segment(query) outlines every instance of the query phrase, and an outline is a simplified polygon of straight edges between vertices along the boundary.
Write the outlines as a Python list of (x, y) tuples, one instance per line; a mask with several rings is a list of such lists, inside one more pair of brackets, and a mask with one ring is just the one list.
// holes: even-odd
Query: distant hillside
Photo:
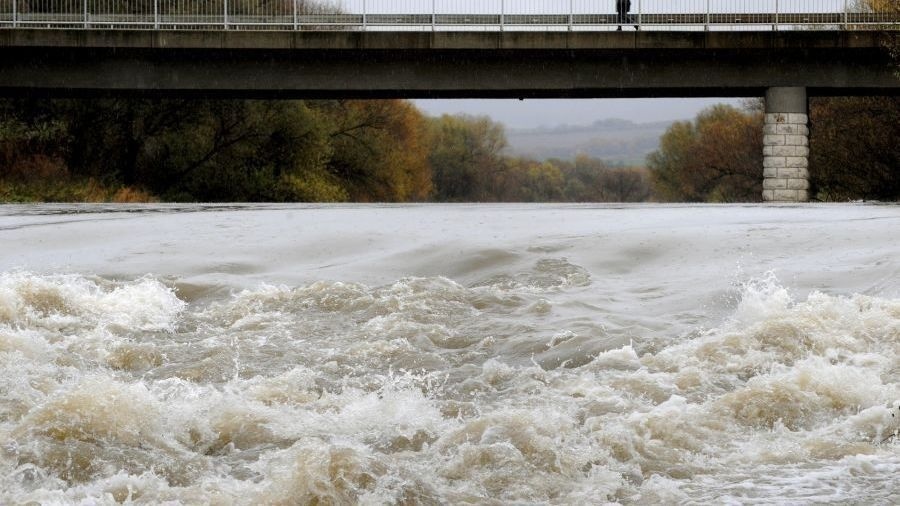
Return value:
[(615, 164), (634, 165), (643, 165), (647, 154), (658, 149), (660, 137), (673, 122), (669, 121), (648, 123), (637, 123), (622, 119), (607, 119), (597, 121), (591, 125), (579, 126), (564, 125), (550, 128), (526, 129), (507, 129), (510, 154), (541, 159), (553, 158), (570, 159), (581, 153)]

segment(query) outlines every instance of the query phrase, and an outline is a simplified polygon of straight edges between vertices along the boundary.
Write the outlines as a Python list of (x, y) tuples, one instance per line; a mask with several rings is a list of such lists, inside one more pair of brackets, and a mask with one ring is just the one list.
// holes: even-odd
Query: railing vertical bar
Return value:
[(12, 25), (14, 28), (17, 27), (18, 18), (17, 13), (17, 0), (12, 0), (12, 10), (13, 8), (12, 17)]
[(83, 26), (86, 30), (89, 26), (88, 9), (88, 0), (83, 0)]
[(637, 18), (638, 30), (642, 30), (642, 0), (637, 0), (638, 10)]
[(849, 28), (849, 6), (848, 4), (849, 0), (844, 0), (843, 19), (843, 29), (846, 30)]
[(779, 19), (780, 7), (779, 0), (775, 0), (775, 13), (773, 30), (778, 32), (779, 28)]
[(161, 0), (153, 0), (154, 16), (154, 28), (155, 30), (159, 30), (159, 1)]
[(568, 26), (568, 31), (572, 31), (573, 30), (574, 8), (574, 0), (569, 0)]
[(432, 0), (431, 5), (431, 28), (432, 32), (436, 31), (436, 0)]
[(711, 13), (710, 0), (706, 0), (706, 7), (704, 31), (709, 31), (710, 27), (710, 19), (711, 19), (710, 15)]
[(229, 26), (228, 11), (228, 0), (223, 0), (223, 14), (224, 30), (228, 30)]
[(296, 31), (298, 30), (298, 19), (297, 4), (297, 0), (291, 0), (292, 8), (292, 22), (293, 30)]
[(363, 9), (362, 16), (362, 25), (363, 31), (367, 31), (367, 2), (368, 1), (364, 0), (362, 2), (362, 11)]
[(499, 28), (502, 33), (505, 29), (505, 0), (501, 0), (500, 26)]

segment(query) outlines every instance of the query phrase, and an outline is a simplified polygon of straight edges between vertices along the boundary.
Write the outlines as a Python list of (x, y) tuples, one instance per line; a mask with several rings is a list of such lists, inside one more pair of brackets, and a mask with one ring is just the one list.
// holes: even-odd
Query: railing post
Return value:
[(223, 17), (224, 29), (228, 31), (228, 0), (224, 0), (223, 3)]
[(637, 22), (638, 26), (638, 30), (642, 30), (642, 4), (641, 0), (637, 0), (638, 7)]
[(297, 4), (297, 0), (291, 0), (292, 4), (292, 20), (293, 30), (296, 31), (298, 30), (298, 19)]
[(83, 26), (86, 30), (89, 26), (88, 11), (88, 0), (83, 0)]
[(159, 0), (154, 0), (153, 2), (154, 14), (154, 28), (155, 30), (159, 30)]
[(710, 0), (706, 0), (706, 5), (705, 22), (704, 31), (709, 31), (710, 25)]
[(773, 30), (778, 32), (779, 26), (779, 17), (780, 9), (779, 0), (775, 0), (775, 14)]
[(367, 4), (366, 0), (363, 0), (362, 25), (363, 31), (367, 31)]
[(569, 0), (569, 4), (568, 27), (568, 31), (572, 31), (573, 29), (574, 13), (574, 0)]
[(432, 9), (431, 16), (431, 24), (432, 32), (436, 31), (436, 0), (432, 0), (431, 5)]
[(12, 3), (12, 10), (13, 8), (12, 17), (12, 25), (14, 28), (17, 27), (17, 0), (13, 0)]
[(843, 30), (847, 30), (849, 27), (849, 6), (848, 4), (849, 0), (844, 0), (843, 19)]
[(501, 0), (501, 4), (500, 23), (500, 31), (502, 32), (504, 31), (505, 19), (505, 0)]

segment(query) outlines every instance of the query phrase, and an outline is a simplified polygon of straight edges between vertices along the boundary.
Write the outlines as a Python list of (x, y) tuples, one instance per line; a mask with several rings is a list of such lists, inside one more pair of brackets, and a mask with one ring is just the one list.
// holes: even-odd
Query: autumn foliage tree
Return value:
[(296, 101), (96, 99), (90, 100), (0, 101), (0, 180), (24, 180), (39, 173), (32, 167), (35, 160), (52, 160), (67, 177), (113, 187), (124, 186), (149, 192), (167, 201), (398, 201), (421, 200), (431, 195), (431, 179), (427, 156), (427, 132), (422, 115), (407, 101), (308, 102)]
[[(824, 97), (810, 99), (810, 150), (809, 167), (812, 199), (823, 201), (841, 201), (863, 199), (900, 200), (900, 97)], [(661, 199), (676, 201), (712, 201), (759, 200), (758, 186), (762, 179), (760, 101), (749, 103), (754, 106), (745, 112), (719, 106), (701, 113), (695, 121), (674, 123), (661, 140), (661, 149), (650, 156), (648, 160), (657, 194)]]
[(553, 161), (560, 165), (566, 180), (566, 187), (564, 191), (568, 201), (577, 202), (641, 202), (649, 200), (652, 195), (652, 185), (649, 172), (645, 168), (633, 167), (611, 167), (601, 160), (581, 154), (575, 157), (574, 162), (560, 161)]
[(351, 200), (388, 202), (421, 201), (429, 197), (432, 189), (431, 172), (428, 160), (428, 135), (424, 117), (410, 102), (399, 100), (381, 100), (377, 101), (327, 101), (315, 103), (314, 107), (324, 112), (329, 119), (328, 135), (333, 149), (332, 155), (327, 164), (328, 171), (343, 182)]
[(494, 186), (499, 189), (496, 200), (508, 202), (556, 202), (565, 201), (565, 177), (558, 164), (553, 161), (540, 161), (519, 157), (508, 157), (505, 162), (505, 168), (500, 177)]
[(762, 113), (742, 110), (726, 105), (716, 105), (701, 112), (693, 122), (675, 122), (661, 138), (660, 149), (647, 158), (657, 196), (664, 200), (698, 202), (724, 202), (757, 201), (761, 199), (762, 135)]
[(75, 174), (146, 189), (166, 200), (243, 201), (316, 200), (346, 200), (347, 192), (325, 170), (332, 149), (325, 134), (324, 119), (303, 102), (138, 100), (109, 99), (66, 101), (53, 104), (69, 125), (66, 154), (67, 164)]
[(536, 160), (508, 155), (504, 126), (485, 117), (457, 116), (427, 118), (407, 100), (358, 101), (292, 101), (99, 99), (93, 100), (0, 101), (0, 200), (105, 200), (121, 194), (129, 199), (142, 197), (171, 201), (354, 201), (358, 202), (461, 201), (589, 202), (604, 201), (640, 201), (649, 197), (649, 180), (642, 169), (609, 167), (601, 161), (582, 156), (574, 160)]
[(475, 117), (463, 115), (445, 115), (431, 120), (430, 131), (431, 150), (428, 158), (432, 169), (432, 176), (435, 188), (434, 198), (439, 201), (496, 201), (500, 189), (497, 185), (507, 168), (503, 151), (508, 146), (503, 126), (485, 117)]
[(900, 200), (900, 97), (842, 97), (838, 98), (821, 98), (811, 100), (810, 121), (810, 175), (815, 198), (819, 200), (832, 201), (863, 199)]
[(65, 125), (51, 116), (34, 100), (12, 102), (8, 101), (0, 102), (0, 179), (24, 179), (67, 176), (68, 172), (62, 160), (62, 149), (56, 140), (65, 134)]

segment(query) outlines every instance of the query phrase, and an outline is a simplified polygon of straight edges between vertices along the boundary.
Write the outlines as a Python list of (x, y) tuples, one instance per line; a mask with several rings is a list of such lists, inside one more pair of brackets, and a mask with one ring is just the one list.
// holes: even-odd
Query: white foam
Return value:
[[(103, 243), (121, 262), (107, 259), (107, 250), (34, 250), (35, 260), (68, 254), (74, 263), (66, 272), (101, 272), (102, 276), (54, 273), (38, 260), (23, 263), (33, 271), (7, 271), (0, 281), (0, 503), (101, 504), (124, 502), (162, 504), (252, 504), (316, 500), (343, 503), (715, 503), (844, 502), (889, 503), (896, 493), (899, 443), (889, 435), (898, 429), (900, 306), (895, 284), (900, 246), (880, 228), (900, 221), (895, 208), (825, 208), (790, 210), (732, 207), (602, 209), (596, 208), (476, 207), (289, 209), (126, 217), (138, 224), (162, 226), (173, 245), (170, 253), (142, 254), (160, 239), (122, 232), (122, 242)], [(3, 233), (2, 265), (45, 234), (31, 226)], [(205, 294), (186, 305), (160, 275)], [(80, 238), (106, 229), (88, 221), (58, 227)], [(224, 245), (218, 226), (225, 221), (243, 238)], [(733, 282), (738, 255), (743, 270)], [(481, 219), (489, 231), (471, 225)]]

